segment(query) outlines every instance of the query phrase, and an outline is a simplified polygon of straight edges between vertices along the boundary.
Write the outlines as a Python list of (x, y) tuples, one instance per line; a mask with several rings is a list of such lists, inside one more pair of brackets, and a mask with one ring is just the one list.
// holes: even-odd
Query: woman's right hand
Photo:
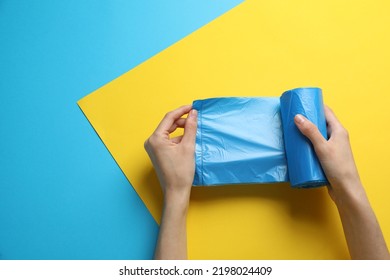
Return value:
[(329, 193), (334, 202), (337, 204), (346, 197), (364, 192), (355, 163), (350, 145), (349, 136), (347, 130), (343, 127), (329, 107), (325, 106), (325, 113), (327, 124), (327, 129), (329, 138), (327, 141), (314, 124), (302, 115), (296, 115), (294, 119), (295, 123), (302, 134), (306, 136), (312, 143), (321, 165), (330, 183), (328, 187)]

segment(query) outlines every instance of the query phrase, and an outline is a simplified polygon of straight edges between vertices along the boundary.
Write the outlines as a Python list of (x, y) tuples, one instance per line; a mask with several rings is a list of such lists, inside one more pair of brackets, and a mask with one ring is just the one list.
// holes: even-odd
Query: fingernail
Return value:
[(303, 116), (299, 114), (297, 114), (294, 119), (297, 124), (302, 124), (305, 120)]
[(198, 117), (197, 116), (197, 110), (193, 109), (190, 111), (190, 116), (194, 118)]

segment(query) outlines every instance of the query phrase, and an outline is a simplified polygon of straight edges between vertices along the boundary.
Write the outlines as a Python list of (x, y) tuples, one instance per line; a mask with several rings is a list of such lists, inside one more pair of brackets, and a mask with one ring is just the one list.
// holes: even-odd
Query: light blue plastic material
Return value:
[(195, 157), (196, 167), (193, 185), (200, 186), (265, 183), (290, 182), (292, 187), (316, 187), (328, 184), (311, 144), (307, 138), (300, 133), (294, 123), (294, 116), (299, 113), (305, 116), (318, 126), (323, 136), (327, 137), (326, 127), (321, 90), (317, 88), (298, 88), (284, 93), (281, 98), (262, 97), (252, 98), (231, 97), (225, 98), (215, 98), (193, 101), (193, 108), (198, 111), (198, 124)]

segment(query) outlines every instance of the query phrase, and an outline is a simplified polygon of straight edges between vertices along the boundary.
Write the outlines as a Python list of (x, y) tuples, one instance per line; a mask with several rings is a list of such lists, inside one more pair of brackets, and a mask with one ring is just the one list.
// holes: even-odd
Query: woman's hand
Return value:
[(328, 189), (330, 195), (337, 205), (344, 197), (364, 191), (361, 185), (358, 171), (356, 167), (351, 148), (348, 133), (338, 120), (330, 108), (326, 106), (325, 111), (329, 140), (325, 139), (314, 124), (301, 115), (296, 115), (294, 120), (299, 130), (311, 141), (323, 169), (330, 183)]
[[(155, 169), (164, 193), (164, 206), (158, 240), (155, 252), (155, 259), (187, 259), (186, 219), (191, 189), (195, 171), (195, 142), (197, 126), (197, 111), (191, 109), (191, 105), (186, 105), (167, 113), (154, 132), (145, 142), (144, 146), (153, 164)], [(184, 129), (184, 135), (172, 138), (171, 139), (170, 134), (180, 127)], [(183, 119), (183, 116), (188, 113), (188, 117)]]

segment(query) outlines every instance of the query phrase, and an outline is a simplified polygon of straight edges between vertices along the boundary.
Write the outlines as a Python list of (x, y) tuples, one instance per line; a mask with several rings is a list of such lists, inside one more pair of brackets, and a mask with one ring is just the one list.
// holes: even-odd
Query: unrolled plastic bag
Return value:
[(328, 183), (311, 143), (298, 129), (294, 122), (294, 116), (299, 113), (306, 117), (318, 127), (322, 135), (327, 138), (326, 124), (321, 89), (317, 88), (299, 88), (287, 91), (279, 98), (264, 97), (250, 98), (233, 97), (199, 100), (193, 101), (193, 108), (198, 111), (198, 125), (196, 139), (195, 161), (196, 165), (193, 186), (205, 186), (235, 184), (244, 184), (290, 182), (292, 187), (302, 187), (306, 188), (327, 185)]

